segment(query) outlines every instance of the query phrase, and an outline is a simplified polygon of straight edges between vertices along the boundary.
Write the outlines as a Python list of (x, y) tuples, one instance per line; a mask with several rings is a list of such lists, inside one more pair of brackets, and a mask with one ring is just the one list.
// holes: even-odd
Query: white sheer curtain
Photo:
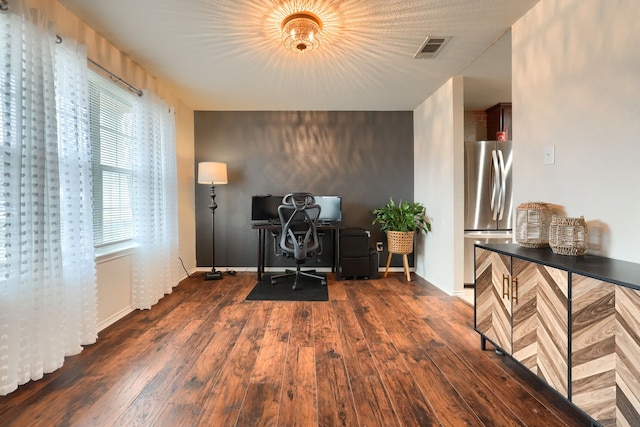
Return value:
[(66, 330), (68, 351), (77, 353), (82, 350), (81, 345), (95, 342), (97, 335), (97, 285), (93, 233), (92, 176), (92, 152), (89, 132), (89, 106), (87, 60), (86, 50), (84, 46), (77, 45), (73, 39), (65, 38), (63, 42), (56, 46), (56, 88), (58, 131), (58, 149), (61, 205), (60, 212), (62, 239), (63, 278), (65, 298), (65, 322), (75, 326)]
[(171, 293), (172, 287), (177, 285), (180, 277), (179, 270), (177, 208), (177, 186), (175, 124), (174, 113), (161, 99), (152, 93), (146, 91), (136, 106), (136, 124), (138, 133), (135, 151), (135, 160), (133, 184), (133, 202), (134, 236), (137, 246), (134, 250), (132, 266), (133, 274), (133, 289), (132, 302), (134, 307), (140, 309), (148, 309), (166, 294)]
[(95, 268), (93, 257), (91, 203), (91, 176), (88, 172), (90, 153), (87, 132), (86, 73), (86, 55), (79, 49), (56, 45), (50, 23), (36, 10), (25, 7), (21, 0), (11, 0), (9, 12), (0, 13), (0, 133), (2, 190), (0, 194), (0, 350), (0, 395), (8, 394), (20, 384), (40, 378), (62, 366), (65, 356), (81, 352), (82, 346), (96, 341), (96, 291)]

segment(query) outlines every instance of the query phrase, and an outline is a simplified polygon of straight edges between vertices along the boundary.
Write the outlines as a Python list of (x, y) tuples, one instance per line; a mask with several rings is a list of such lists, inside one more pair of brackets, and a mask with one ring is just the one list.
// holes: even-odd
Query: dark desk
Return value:
[[(280, 224), (268, 223), (260, 224), (252, 224), (252, 229), (258, 230), (258, 254), (257, 277), (258, 281), (262, 280), (265, 268), (266, 232), (280, 232), (282, 228)], [(346, 227), (340, 223), (318, 223), (317, 228), (317, 232), (327, 231), (331, 231), (332, 251), (332, 272), (336, 272), (336, 279), (340, 280), (339, 263), (339, 246), (340, 230)]]

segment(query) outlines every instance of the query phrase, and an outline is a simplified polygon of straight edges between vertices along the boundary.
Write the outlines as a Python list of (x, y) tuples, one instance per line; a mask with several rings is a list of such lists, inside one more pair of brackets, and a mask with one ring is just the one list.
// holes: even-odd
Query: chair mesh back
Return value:
[(317, 232), (317, 221), (320, 215), (321, 207), (315, 202), (315, 198), (310, 193), (293, 193), (287, 195), (283, 198), (283, 202), (278, 208), (278, 212), (282, 227), (282, 231), (280, 237), (280, 247), (285, 253), (293, 256), (298, 261), (303, 261), (311, 254), (319, 248), (320, 244)]

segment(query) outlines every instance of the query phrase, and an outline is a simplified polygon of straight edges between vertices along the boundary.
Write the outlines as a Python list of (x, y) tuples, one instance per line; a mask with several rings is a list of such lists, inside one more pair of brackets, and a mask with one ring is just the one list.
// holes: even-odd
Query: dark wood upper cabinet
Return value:
[(497, 139), (497, 132), (506, 130), (506, 140), (513, 140), (512, 121), (512, 104), (507, 102), (494, 105), (485, 111), (487, 115), (487, 140), (493, 140)]

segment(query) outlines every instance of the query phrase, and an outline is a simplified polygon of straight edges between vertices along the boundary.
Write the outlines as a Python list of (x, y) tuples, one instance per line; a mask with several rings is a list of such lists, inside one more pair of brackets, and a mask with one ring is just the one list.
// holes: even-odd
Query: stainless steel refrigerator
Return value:
[(508, 242), (512, 240), (513, 203), (512, 192), (512, 141), (465, 141), (464, 157), (465, 179), (465, 221), (464, 225), (465, 237), (465, 284), (473, 283), (474, 279), (473, 265), (473, 243)]

